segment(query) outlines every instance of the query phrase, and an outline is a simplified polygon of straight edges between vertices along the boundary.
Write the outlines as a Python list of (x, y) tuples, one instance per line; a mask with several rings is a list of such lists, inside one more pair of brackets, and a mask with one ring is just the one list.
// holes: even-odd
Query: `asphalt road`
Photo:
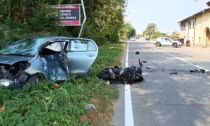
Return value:
[[(125, 101), (127, 100), (125, 96), (127, 90), (124, 84), (119, 84), (120, 98), (116, 101), (115, 106), (115, 116), (114, 125), (117, 126), (187, 126), (210, 126), (210, 75), (206, 73), (197, 72), (201, 69), (208, 71), (210, 70), (210, 48), (192, 47), (182, 47), (178, 48), (168, 47), (156, 47), (150, 42), (139, 42), (129, 42), (128, 62), (128, 66), (138, 66), (138, 58), (145, 62), (143, 68), (143, 73), (144, 81), (130, 85), (131, 103), (131, 109), (132, 115), (125, 115), (125, 107), (127, 111), (128, 105)], [(126, 53), (123, 62), (123, 68), (126, 61)], [(136, 50), (140, 52), (140, 54), (135, 54)]]

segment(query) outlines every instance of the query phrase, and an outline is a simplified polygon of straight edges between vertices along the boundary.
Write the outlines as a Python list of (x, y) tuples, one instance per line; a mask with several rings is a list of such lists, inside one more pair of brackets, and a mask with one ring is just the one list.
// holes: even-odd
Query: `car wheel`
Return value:
[(178, 47), (178, 44), (177, 43), (173, 43), (172, 46), (174, 47)]
[(24, 73), (20, 75), (18, 79), (18, 83), (22, 86), (26, 83), (29, 76), (30, 75), (28, 75)]
[(160, 47), (161, 45), (161, 43), (160, 42), (156, 42), (156, 47)]
[(37, 74), (35, 75), (29, 76), (27, 82), (31, 84), (34, 84), (39, 82), (41, 82), (39, 81), (44, 79), (41, 74)]

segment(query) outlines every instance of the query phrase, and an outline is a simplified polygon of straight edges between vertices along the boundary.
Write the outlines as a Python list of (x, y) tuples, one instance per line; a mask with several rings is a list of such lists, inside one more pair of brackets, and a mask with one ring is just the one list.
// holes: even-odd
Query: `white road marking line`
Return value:
[[(125, 126), (134, 126), (133, 114), (132, 103), (131, 97), (130, 84), (125, 84)], [(127, 51), (126, 58), (125, 67), (128, 67), (128, 61), (129, 47), (129, 41), (127, 47)]]
[(157, 49), (154, 50), (156, 50), (170, 56), (174, 58), (184, 62), (198, 68), (201, 69), (205, 70), (207, 73), (209, 70), (204, 68), (197, 65), (195, 65), (192, 63), (185, 60), (172, 55), (161, 50)]

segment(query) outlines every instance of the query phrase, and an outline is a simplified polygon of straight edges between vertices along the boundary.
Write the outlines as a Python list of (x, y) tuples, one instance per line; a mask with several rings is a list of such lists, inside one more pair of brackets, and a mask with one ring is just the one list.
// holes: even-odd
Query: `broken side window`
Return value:
[(41, 51), (40, 55), (50, 55), (55, 54), (59, 52), (61, 52), (62, 49), (61, 44), (60, 42), (54, 42), (56, 43), (52, 43), (42, 48)]

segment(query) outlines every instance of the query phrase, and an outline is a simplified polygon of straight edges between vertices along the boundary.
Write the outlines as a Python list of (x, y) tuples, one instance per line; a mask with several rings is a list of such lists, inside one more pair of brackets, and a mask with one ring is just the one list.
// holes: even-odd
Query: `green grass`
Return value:
[[(113, 109), (113, 100), (117, 99), (119, 94), (118, 90), (116, 85), (106, 85), (104, 81), (98, 79), (96, 76), (102, 69), (108, 65), (111, 66), (116, 65), (116, 59), (118, 59), (121, 54), (123, 50), (122, 43), (117, 43), (115, 44), (108, 44), (108, 45), (99, 47), (99, 54), (96, 60), (90, 69), (88, 75), (84, 77), (71, 76), (69, 80), (63, 83), (56, 84), (52, 81), (44, 81), (34, 85), (26, 85), (20, 89), (11, 90), (3, 88), (0, 88), (0, 125), (3, 126), (68, 126), (83, 126), (96, 125), (94, 126), (112, 121)], [(94, 110), (87, 110), (83, 108), (88, 104), (94, 104), (97, 108)]]

